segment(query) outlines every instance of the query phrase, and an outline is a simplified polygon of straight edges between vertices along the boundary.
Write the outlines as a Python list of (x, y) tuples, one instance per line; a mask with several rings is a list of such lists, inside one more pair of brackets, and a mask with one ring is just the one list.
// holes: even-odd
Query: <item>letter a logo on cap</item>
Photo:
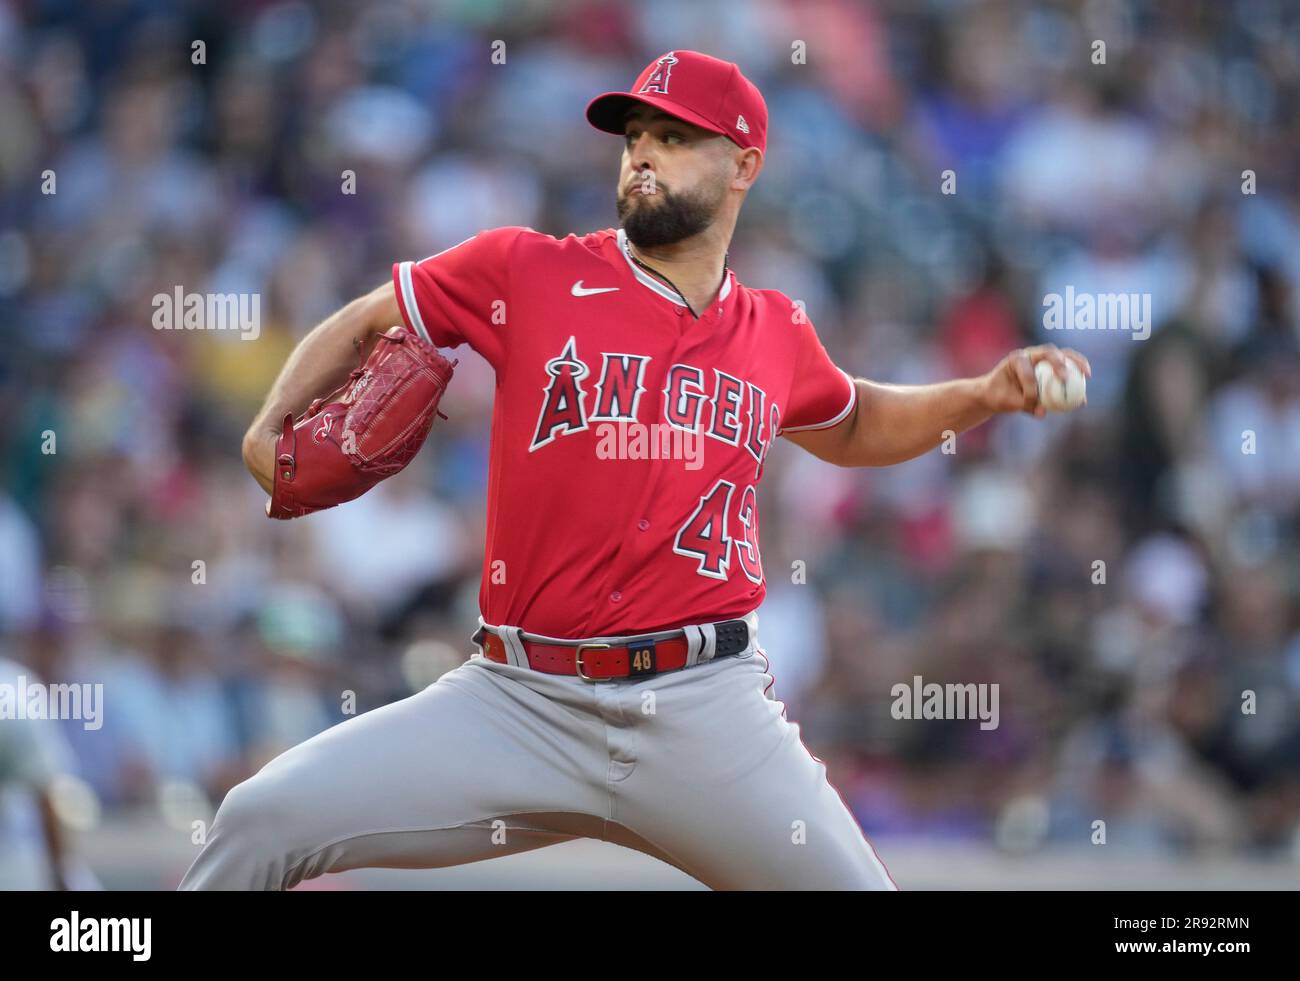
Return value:
[(668, 94), (671, 66), (676, 64), (679, 60), (672, 51), (657, 60), (656, 67), (638, 93), (657, 92), (661, 94)]

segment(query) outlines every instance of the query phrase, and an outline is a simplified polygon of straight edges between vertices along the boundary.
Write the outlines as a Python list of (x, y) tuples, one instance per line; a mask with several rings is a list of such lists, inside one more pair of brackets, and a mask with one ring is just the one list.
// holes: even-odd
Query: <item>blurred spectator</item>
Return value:
[(55, 806), (55, 785), (74, 766), (71, 752), (60, 734), (58, 720), (11, 714), (15, 698), (26, 700), (28, 687), (43, 684), (42, 678), (31, 668), (0, 656), (0, 684), (6, 691), (6, 711), (0, 719), (0, 891), (81, 888), (95, 888), (94, 880), (75, 860)]

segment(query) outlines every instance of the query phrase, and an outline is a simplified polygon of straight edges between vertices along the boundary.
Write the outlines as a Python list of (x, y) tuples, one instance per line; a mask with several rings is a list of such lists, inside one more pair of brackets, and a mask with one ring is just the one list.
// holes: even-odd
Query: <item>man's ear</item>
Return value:
[(730, 187), (735, 190), (748, 190), (756, 180), (763, 166), (763, 154), (761, 150), (751, 147), (736, 152), (733, 158), (734, 169)]

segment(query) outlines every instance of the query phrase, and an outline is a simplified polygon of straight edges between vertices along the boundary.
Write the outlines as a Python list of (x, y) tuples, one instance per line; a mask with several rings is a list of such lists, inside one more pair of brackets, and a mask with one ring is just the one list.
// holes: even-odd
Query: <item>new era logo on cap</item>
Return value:
[(742, 148), (755, 147), (765, 152), (768, 114), (765, 102), (757, 87), (744, 76), (736, 65), (698, 52), (674, 50), (666, 53), (649, 63), (627, 92), (607, 92), (593, 99), (587, 108), (587, 118), (597, 129), (621, 135), (624, 131), (624, 116), (632, 104), (646, 104), (705, 129), (726, 136)]

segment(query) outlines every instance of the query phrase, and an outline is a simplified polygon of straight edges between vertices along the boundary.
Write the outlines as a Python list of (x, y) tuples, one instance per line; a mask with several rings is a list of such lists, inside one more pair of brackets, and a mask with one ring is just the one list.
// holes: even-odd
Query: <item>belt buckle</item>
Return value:
[(608, 678), (595, 678), (587, 675), (583, 670), (582, 653), (584, 649), (591, 649), (595, 650), (606, 649), (610, 649), (612, 645), (605, 643), (582, 643), (577, 646), (575, 656), (575, 668), (579, 677), (588, 682), (593, 683), (597, 683), (604, 681), (613, 680)]

